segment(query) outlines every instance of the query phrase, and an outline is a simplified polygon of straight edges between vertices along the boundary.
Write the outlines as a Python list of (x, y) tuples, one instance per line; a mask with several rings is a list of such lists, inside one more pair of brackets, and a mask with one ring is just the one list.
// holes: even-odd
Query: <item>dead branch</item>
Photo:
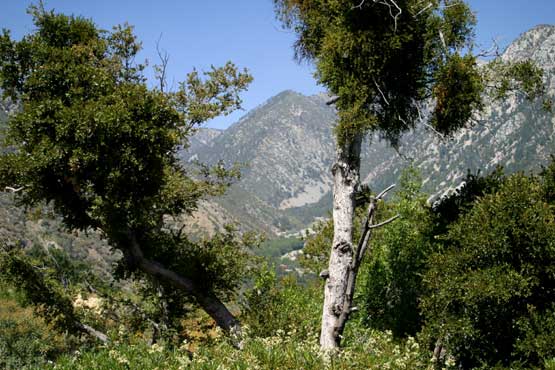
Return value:
[[(394, 19), (394, 29), (395, 33), (397, 31), (398, 19), (401, 15), (402, 14), (402, 10), (394, 0), (374, 0), (372, 1), (376, 4), (380, 4), (388, 7), (389, 9), (390, 16)], [(366, 1), (367, 0), (361, 0), (361, 2), (357, 5), (352, 7), (351, 9), (362, 9), (362, 7)], [(395, 15), (394, 11), (396, 11)]]
[(336, 103), (339, 99), (339, 96), (332, 96), (326, 103), (327, 106), (332, 105)]
[(358, 8), (361, 9), (363, 4), (365, 3), (365, 0), (362, 0), (359, 4), (359, 5), (354, 6), (350, 9), (354, 9)]
[(443, 32), (440, 29), (439, 31), (439, 35), (442, 45), (445, 50), (447, 50), (447, 46), (444, 36)]
[(425, 12), (426, 10), (430, 9), (433, 5), (430, 1), (427, 6), (422, 9), (412, 16), (415, 18), (416, 18), (421, 14)]
[(380, 223), (371, 225), (370, 224), (369, 229), (373, 229), (381, 227), (386, 225), (392, 222), (401, 216), (398, 214), (389, 219)]
[(392, 184), (392, 185), (385, 189), (380, 193), (378, 195), (375, 199), (378, 200), (382, 199), (389, 191), (396, 187), (396, 184)]
[(496, 38), (492, 38), (492, 46), (488, 49), (483, 50), (476, 54), (477, 59), (478, 58), (489, 58), (493, 57), (497, 58), (501, 56), (501, 49), (498, 43), (498, 39)]
[(167, 67), (169, 60), (169, 55), (166, 50), (161, 50), (160, 46), (160, 42), (162, 37), (161, 33), (156, 43), (156, 50), (161, 64), (155, 66), (156, 74), (156, 78), (158, 79), (160, 87), (160, 92), (164, 92), (166, 85), (166, 81)]
[(108, 336), (105, 334), (95, 329), (90, 326), (77, 321), (74, 324), (80, 331), (93, 337), (104, 343), (110, 342), (109, 341)]
[(12, 193), (16, 193), (22, 191), (25, 187), (26, 186), (22, 186), (18, 188), (10, 187), (11, 186), (6, 186), (5, 189), (5, 191), (8, 191)]
[(383, 93), (375, 79), (373, 79), (373, 81), (376, 87), (384, 100), (384, 101), (387, 105), (391, 105), (390, 104), (384, 93)]

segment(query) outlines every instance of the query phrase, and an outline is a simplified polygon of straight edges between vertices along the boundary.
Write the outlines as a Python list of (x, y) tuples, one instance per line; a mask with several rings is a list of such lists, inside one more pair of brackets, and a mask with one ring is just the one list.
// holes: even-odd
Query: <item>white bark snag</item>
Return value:
[(372, 197), (368, 206), (367, 215), (362, 227), (360, 238), (355, 248), (352, 240), (355, 204), (355, 196), (359, 185), (360, 155), (362, 136), (359, 136), (347, 145), (338, 149), (337, 160), (332, 169), (334, 180), (334, 198), (333, 203), (334, 236), (332, 248), (330, 255), (329, 269), (321, 273), (322, 277), (326, 278), (325, 293), (320, 341), (321, 349), (325, 351), (339, 347), (346, 323), (351, 313), (357, 309), (352, 306), (359, 268), (368, 246), (371, 235), (373, 229), (383, 226), (395, 220), (399, 214), (381, 223), (374, 224), (378, 203), (395, 185), (390, 186), (375, 197)]
[(339, 320), (343, 311), (347, 286), (354, 255), (353, 240), (353, 221), (355, 205), (355, 194), (360, 181), (360, 155), (362, 139), (361, 134), (348, 141), (342, 147), (338, 146), (336, 162), (333, 166), (332, 173), (334, 181), (333, 200), (333, 211), (334, 235), (329, 264), (329, 275), (325, 283), (324, 300), (320, 341), (321, 348), (325, 350), (338, 348), (343, 328), (339, 324)]

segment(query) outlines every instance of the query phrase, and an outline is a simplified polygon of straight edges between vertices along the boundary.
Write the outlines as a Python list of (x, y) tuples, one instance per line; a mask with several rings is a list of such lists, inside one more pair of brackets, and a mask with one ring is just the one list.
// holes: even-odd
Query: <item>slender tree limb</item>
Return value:
[(332, 105), (336, 103), (339, 99), (339, 96), (332, 96), (326, 103), (326, 105)]
[(433, 5), (432, 3), (428, 3), (427, 6), (422, 9), (414, 15), (412, 16), (415, 18), (416, 18), (421, 14), (432, 7)]
[(391, 190), (396, 187), (396, 184), (393, 184), (388, 187), (389, 188), (384, 189), (381, 193), (380, 192), (376, 198), (376, 200), (380, 200)]
[(161, 50), (160, 46), (160, 42), (162, 38), (162, 34), (161, 34), (156, 43), (156, 50), (161, 64), (155, 66), (156, 76), (158, 80), (161, 92), (164, 92), (165, 88), (167, 84), (166, 80), (168, 61), (169, 63), (169, 54), (165, 50)]
[(384, 101), (387, 105), (391, 105), (390, 104), (388, 100), (378, 84), (374, 78), (373, 81), (375, 85), (378, 90)]
[(361, 2), (357, 5), (352, 7), (351, 9), (361, 9), (366, 0), (361, 0)]
[(445, 50), (447, 50), (447, 46), (444, 36), (443, 32), (440, 30), (439, 29), (439, 34), (442, 45)]
[(373, 229), (377, 228), (382, 227), (392, 222), (401, 216), (398, 214), (389, 219), (380, 223), (372, 225), (369, 226), (369, 229)]
[[(394, 19), (394, 27), (395, 33), (397, 30), (398, 22), (398, 18), (402, 15), (402, 10), (394, 0), (373, 0), (374, 3), (383, 5), (388, 7), (389, 9), (390, 16)], [(351, 8), (352, 10), (357, 9), (362, 9), (362, 7), (366, 1), (367, 0), (362, 0), (359, 4), (352, 7)], [(394, 12), (394, 7), (397, 12), (396, 14), (392, 13)]]
[(22, 191), (25, 187), (26, 186), (22, 186), (18, 188), (10, 187), (11, 186), (7, 186), (6, 185), (5, 190), (10, 192), (12, 193), (16, 193)]

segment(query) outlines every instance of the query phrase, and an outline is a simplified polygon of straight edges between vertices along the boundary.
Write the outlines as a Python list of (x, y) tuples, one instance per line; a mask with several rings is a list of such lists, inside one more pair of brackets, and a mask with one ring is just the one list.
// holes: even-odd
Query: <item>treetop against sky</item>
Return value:
[[(82, 15), (93, 19), (100, 28), (109, 29), (114, 25), (127, 22), (135, 27), (135, 32), (143, 43), (144, 50), (139, 57), (139, 62), (145, 59), (149, 62), (147, 73), (153, 84), (153, 65), (159, 62), (156, 47), (158, 41), (161, 50), (170, 56), (168, 68), (168, 86), (176, 86), (193, 67), (207, 71), (211, 65), (219, 66), (230, 60), (239, 66), (248, 68), (255, 78), (248, 92), (243, 94), (244, 108), (248, 111), (282, 90), (291, 89), (306, 94), (313, 94), (325, 90), (316, 84), (312, 76), (313, 68), (307, 64), (299, 65), (294, 61), (292, 47), (295, 37), (290, 31), (282, 30), (280, 24), (275, 18), (272, 0), (242, 0), (238, 1), (218, 0), (211, 1), (145, 0), (128, 1), (124, 0), (45, 0), (46, 8), (70, 14)], [(551, 0), (468, 0), (478, 17), (477, 40), (485, 50), (492, 45), (492, 39), (496, 38), (501, 47), (505, 46), (525, 31), (539, 24), (555, 24), (555, 2)], [(19, 38), (33, 30), (32, 20), (25, 9), (36, 0), (4, 0), (0, 6), (0, 27), (12, 30), (14, 38)], [(238, 111), (227, 117), (218, 118), (208, 123), (209, 127), (224, 128), (239, 119), (245, 112)]]

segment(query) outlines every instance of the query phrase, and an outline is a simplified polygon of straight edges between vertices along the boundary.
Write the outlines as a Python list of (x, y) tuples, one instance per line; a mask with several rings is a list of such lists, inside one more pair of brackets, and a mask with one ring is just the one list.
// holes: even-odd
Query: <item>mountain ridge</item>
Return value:
[[(286, 89), (248, 113), (198, 152), (189, 152), (188, 157), (196, 155), (199, 160), (211, 163), (223, 158), (229, 164), (235, 161), (250, 164), (243, 173), (243, 179), (231, 188), (229, 194), (221, 199), (209, 201), (217, 203), (233, 218), (253, 228), (276, 234), (297, 231), (308, 226), (316, 219), (327, 216), (331, 207), (331, 176), (330, 169), (334, 159), (334, 145), (333, 128), (336, 118), (334, 110), (325, 104), (326, 98), (322, 95), (306, 96)], [(555, 144), (555, 117), (541, 110), (541, 104), (527, 102), (517, 97), (511, 97), (499, 102), (486, 101), (487, 107), (478, 117), (473, 127), (462, 129), (449, 140), (436, 137), (433, 131), (422, 124), (402, 137), (398, 151), (394, 150), (376, 134), (372, 135), (363, 149), (361, 178), (375, 190), (396, 182), (403, 168), (412, 164), (420, 170), (426, 191), (438, 195), (458, 185), (469, 171), (486, 173), (499, 165), (504, 165), (508, 172), (538, 169), (547, 162)], [(548, 95), (555, 97), (555, 25), (539, 25), (520, 35), (501, 55), (504, 61), (518, 61), (529, 58), (543, 68)]]

